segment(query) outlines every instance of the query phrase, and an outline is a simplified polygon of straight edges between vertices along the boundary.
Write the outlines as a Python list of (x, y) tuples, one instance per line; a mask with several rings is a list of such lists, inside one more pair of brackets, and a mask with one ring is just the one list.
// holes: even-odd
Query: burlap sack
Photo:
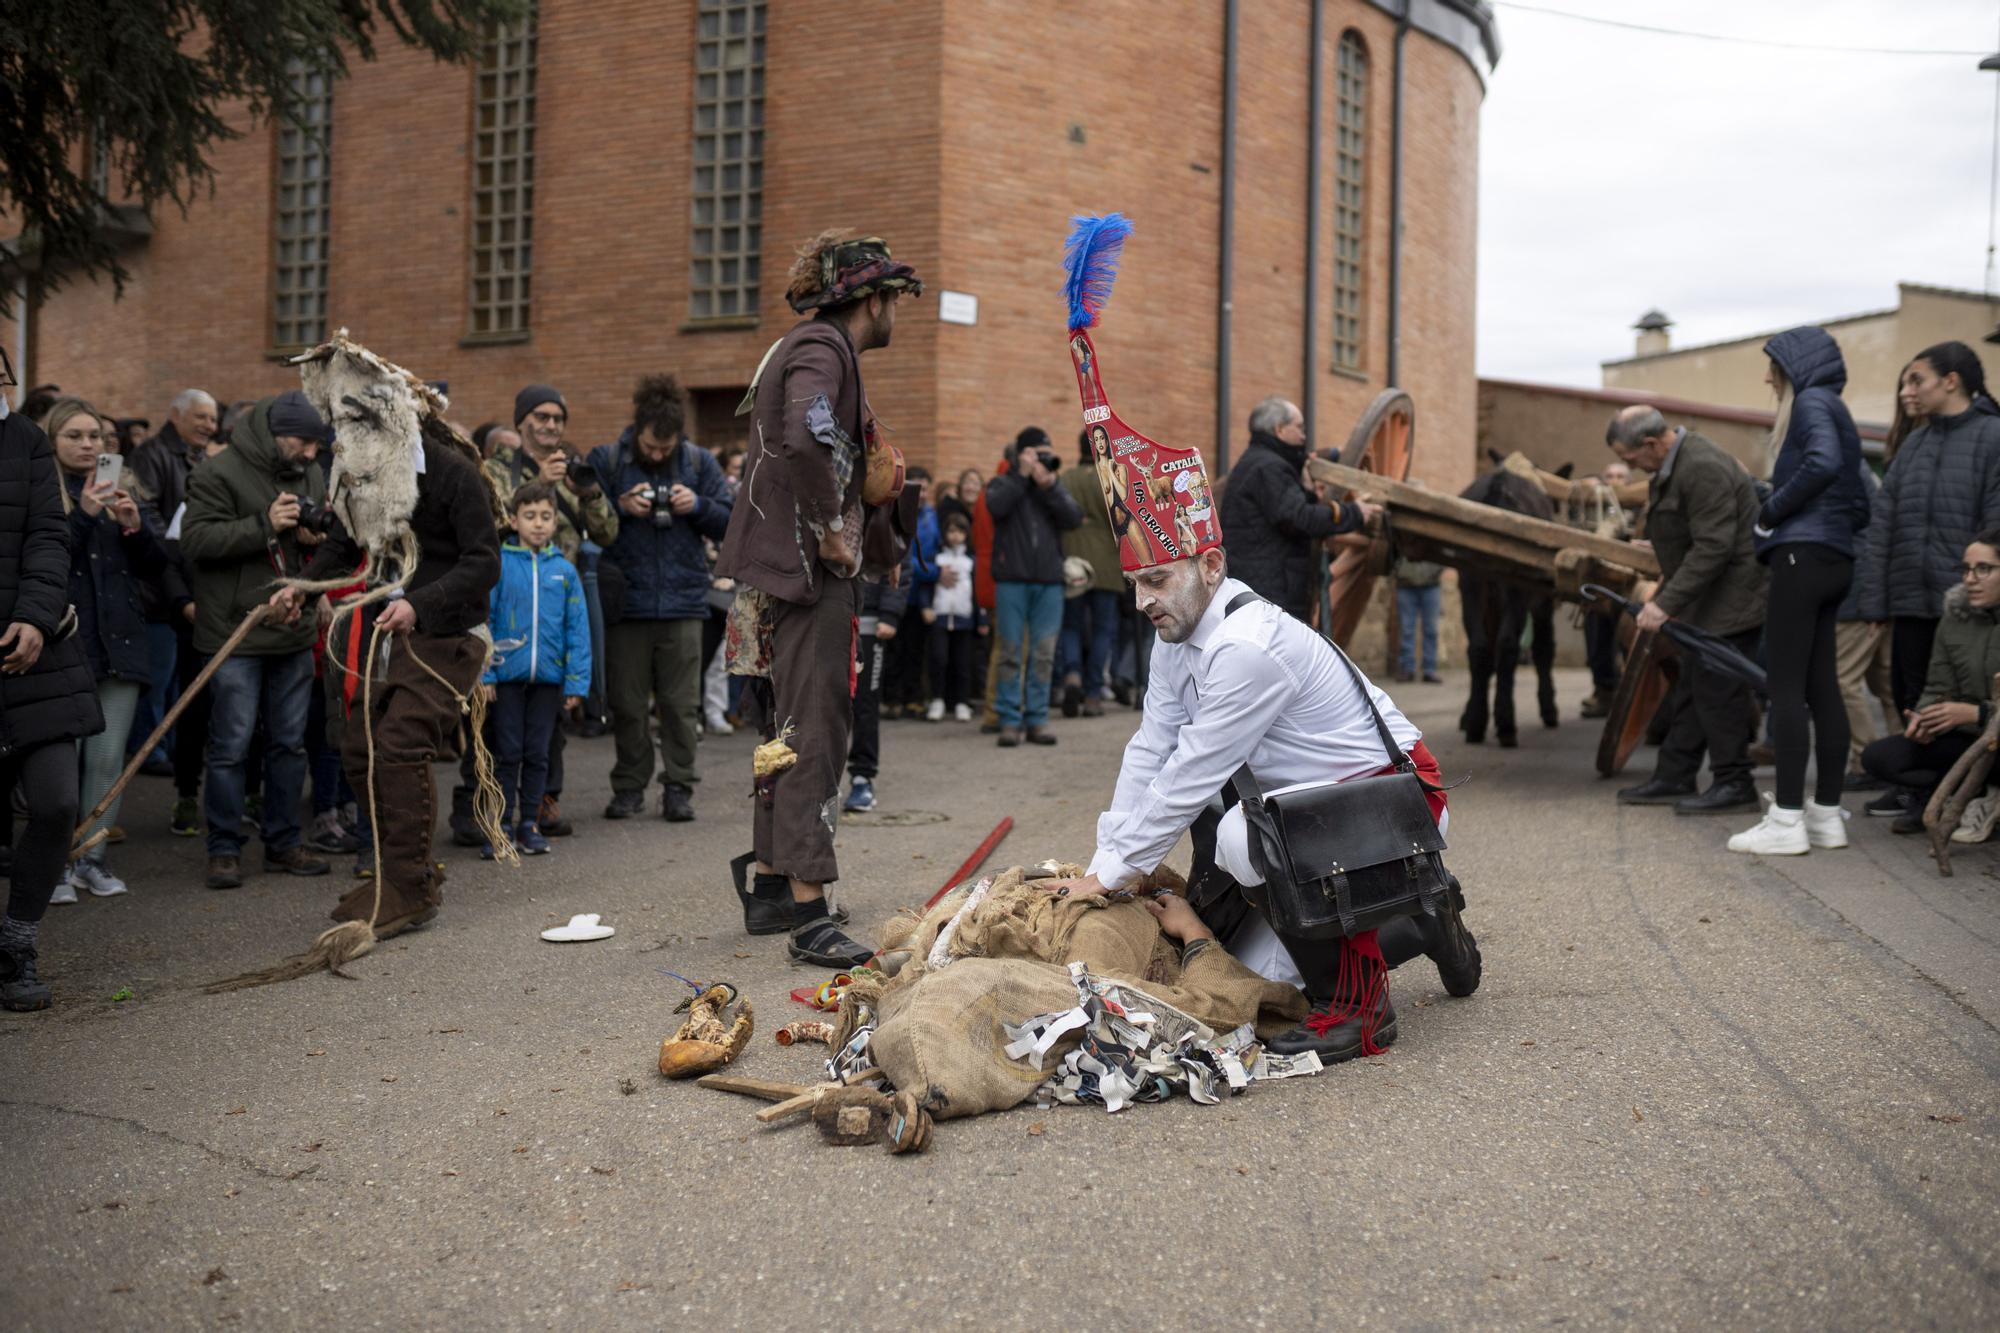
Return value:
[(1177, 950), (1142, 904), (1057, 899), (1024, 882), (1018, 870), (998, 875), (981, 902), (959, 919), (948, 950), (953, 961), (934, 971), (924, 965), (940, 932), (967, 902), (970, 890), (955, 891), (912, 927), (907, 916), (892, 927), (901, 945), (913, 949), (912, 960), (879, 996), (879, 1024), (870, 1049), (893, 1085), (931, 1098), (936, 1117), (950, 1118), (1010, 1107), (1026, 1099), (1077, 1038), (1068, 1039), (1051, 1053), (1042, 1071), (1006, 1058), (1004, 1025), (1075, 1007), (1076, 995), (1066, 964), (1082, 960), (1091, 970), (1152, 995), (1222, 1032), (1250, 1022), (1267, 1037), (1302, 1020), (1307, 1002), (1295, 988), (1259, 977), (1219, 948), (1204, 950), (1183, 972)]

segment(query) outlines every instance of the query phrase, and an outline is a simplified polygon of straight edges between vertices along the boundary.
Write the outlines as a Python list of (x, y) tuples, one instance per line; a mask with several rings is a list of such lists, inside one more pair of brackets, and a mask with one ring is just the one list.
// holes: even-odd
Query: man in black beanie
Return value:
[[(269, 599), (279, 578), (297, 574), (321, 536), (300, 526), (301, 504), (324, 505), (326, 476), (314, 462), (327, 425), (299, 390), (260, 401), (241, 419), (227, 449), (190, 473), (180, 539), (181, 553), (192, 565), (196, 611), (192, 644), (203, 655), (214, 654), (251, 610)], [(313, 646), (317, 630), (311, 621), (283, 623), (273, 617), (255, 627), (213, 676), (203, 801), (207, 828), (208, 888), (240, 887), (246, 760), (261, 712), (266, 741), (261, 829), (265, 871), (313, 876), (327, 874), (328, 864), (304, 849), (298, 811), (306, 770), (305, 733), (314, 678)]]

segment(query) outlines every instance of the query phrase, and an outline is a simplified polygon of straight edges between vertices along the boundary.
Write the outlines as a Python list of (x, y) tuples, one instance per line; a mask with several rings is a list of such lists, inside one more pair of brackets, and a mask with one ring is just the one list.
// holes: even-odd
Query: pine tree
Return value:
[[(22, 272), (34, 272), (44, 292), (77, 275), (109, 275), (121, 289), (126, 276), (104, 224), (118, 198), (149, 214), (166, 202), (182, 209), (215, 184), (210, 155), (216, 146), (286, 112), (286, 94), (301, 71), (343, 76), (350, 56), (372, 61), (379, 29), (443, 62), (460, 62), (475, 52), (486, 25), (523, 17), (533, 0), (13, 0), (0, 15), (0, 234), (16, 238), (0, 244), (0, 313), (6, 313)], [(248, 128), (238, 119), (240, 107), (249, 110)]]

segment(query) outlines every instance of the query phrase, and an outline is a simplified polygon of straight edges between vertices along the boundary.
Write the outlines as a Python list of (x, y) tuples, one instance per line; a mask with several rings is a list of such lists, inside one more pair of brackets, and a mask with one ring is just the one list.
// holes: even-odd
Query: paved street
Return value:
[[(234, 894), (202, 890), (200, 842), (165, 836), (169, 784), (141, 779), (112, 862), (135, 892), (51, 910), (43, 954), (60, 1008), (0, 1022), (0, 1137), (10, 1148), (0, 1199), (0, 1299), (14, 1327), (864, 1327), (1604, 1326), (1971, 1329), (2000, 1320), (2000, 887), (1994, 850), (1972, 849), (1940, 880), (1920, 844), (1857, 816), (1852, 850), (1770, 864), (1727, 855), (1724, 823), (1618, 809), (1591, 767), (1594, 724), (1531, 731), (1514, 752), (1453, 741), (1457, 680), (1398, 692), (1454, 778), (1452, 850), (1488, 970), (1476, 997), (1451, 1001), (1424, 960), (1394, 974), (1402, 1037), (1390, 1054), (1212, 1106), (1030, 1109), (939, 1125), (927, 1157), (827, 1147), (808, 1126), (758, 1127), (752, 1102), (659, 1079), (653, 1060), (683, 989), (658, 969), (737, 980), (757, 1005), (759, 1034), (739, 1068), (751, 1076), (809, 1079), (817, 1048), (778, 1049), (768, 1032), (802, 1011), (779, 941), (742, 937), (724, 863), (747, 845), (746, 736), (708, 742), (696, 825), (600, 822), (610, 742), (575, 743), (567, 759), (580, 835), (517, 872), (454, 850), (445, 914), (333, 976), (207, 999), (197, 986), (301, 949), (324, 923), (337, 883), (258, 877)], [(1133, 714), (1059, 724), (1060, 749), (1000, 751), (962, 725), (885, 726), (884, 812), (944, 820), (844, 826), (845, 895), (862, 927), (930, 894), (1003, 814), (1018, 822), (992, 863), (1084, 856)], [(599, 945), (548, 946), (535, 933), (579, 911), (600, 912), (620, 933)], [(1565, 673), (1566, 712), (1586, 686)]]

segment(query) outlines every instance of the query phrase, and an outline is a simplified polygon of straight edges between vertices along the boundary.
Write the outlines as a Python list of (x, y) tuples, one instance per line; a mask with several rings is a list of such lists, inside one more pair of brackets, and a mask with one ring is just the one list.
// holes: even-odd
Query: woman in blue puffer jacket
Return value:
[[(1777, 396), (1771, 493), (1762, 505), (1755, 531), (1757, 555), (1772, 570), (1764, 635), (1777, 771), (1775, 801), (1757, 826), (1728, 840), (1731, 851), (1767, 854), (1801, 854), (1813, 847), (1842, 847), (1848, 844), (1840, 804), (1850, 732), (1837, 669), (1836, 635), (1838, 611), (1853, 579), (1858, 533), (1869, 524), (1870, 510), (1858, 431), (1840, 395), (1846, 380), (1844, 361), (1836, 341), (1819, 327), (1803, 327), (1775, 335), (1764, 346), (1770, 365), (1767, 380)], [(1816, 742), (1815, 801), (1804, 800), (1805, 761)]]

